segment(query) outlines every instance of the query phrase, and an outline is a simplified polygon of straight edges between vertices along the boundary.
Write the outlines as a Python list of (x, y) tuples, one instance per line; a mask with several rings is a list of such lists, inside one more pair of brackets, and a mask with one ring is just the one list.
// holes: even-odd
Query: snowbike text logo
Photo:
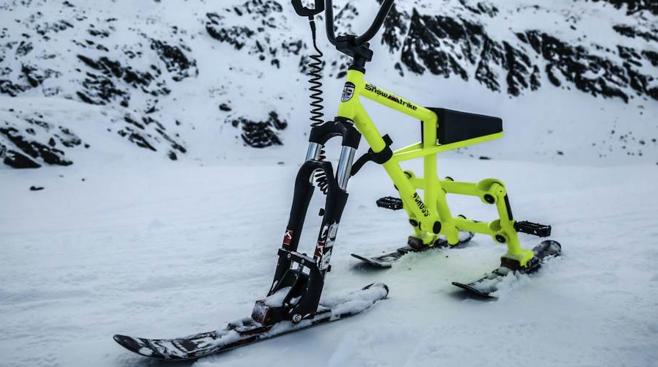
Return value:
[(378, 95), (410, 109), (414, 110), (414, 111), (418, 109), (418, 107), (412, 103), (404, 100), (400, 98), (380, 90), (375, 86), (370, 84), (366, 84), (365, 89)]
[(429, 212), (417, 193), (414, 193), (414, 194), (413, 198), (417, 205), (420, 209), (425, 217), (427, 217), (430, 215)]

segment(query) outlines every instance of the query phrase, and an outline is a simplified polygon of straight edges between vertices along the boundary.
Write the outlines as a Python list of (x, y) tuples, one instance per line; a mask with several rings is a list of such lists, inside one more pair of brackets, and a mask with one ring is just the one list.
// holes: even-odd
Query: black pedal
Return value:
[(393, 210), (399, 210), (403, 209), (403, 203), (401, 199), (393, 197), (387, 196), (389, 197), (384, 197), (377, 200), (376, 203), (378, 207)]
[(516, 231), (540, 237), (547, 237), (551, 235), (551, 225), (545, 225), (526, 221), (515, 222), (514, 227)]

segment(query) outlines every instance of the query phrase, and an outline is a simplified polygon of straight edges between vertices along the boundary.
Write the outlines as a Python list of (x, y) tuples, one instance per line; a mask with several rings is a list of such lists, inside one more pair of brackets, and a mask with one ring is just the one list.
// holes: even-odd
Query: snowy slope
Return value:
[[(209, 161), (256, 158), (274, 162), (290, 157), (306, 139), (308, 109), (303, 72), (309, 38), (306, 21), (296, 17), (288, 3), (271, 0), (231, 0), (218, 4), (199, 1), (138, 3), (119, 0), (100, 7), (93, 1), (11, 1), (1, 4), (0, 55), (0, 141), (12, 162), (19, 153), (28, 166), (69, 164), (80, 159), (99, 160), (105, 146), (127, 143), (118, 153), (129, 159), (150, 157)], [(484, 148), (473, 148), (466, 154), (511, 158), (523, 157), (588, 162), (653, 162), (658, 151), (656, 115), (658, 57), (655, 7), (634, 1), (556, 1), (549, 4), (528, 0), (499, 2), (455, 1), (433, 2), (419, 1), (399, 2), (374, 45), (376, 55), (368, 74), (370, 80), (426, 105), (445, 107), (503, 116), (510, 139)], [(362, 2), (338, 2), (339, 30), (361, 31), (378, 5), (374, 0)], [(346, 61), (322, 41), (326, 56), (327, 119), (333, 117)], [(418, 129), (407, 123), (396, 124), (397, 115), (375, 110), (373, 114), (397, 140), (417, 139)], [(64, 115), (40, 118), (61, 100), (60, 110), (87, 110), (94, 120), (82, 127)], [(103, 141), (88, 147), (61, 142), (60, 125), (85, 142), (102, 131)], [(249, 147), (269, 147), (258, 152)]]

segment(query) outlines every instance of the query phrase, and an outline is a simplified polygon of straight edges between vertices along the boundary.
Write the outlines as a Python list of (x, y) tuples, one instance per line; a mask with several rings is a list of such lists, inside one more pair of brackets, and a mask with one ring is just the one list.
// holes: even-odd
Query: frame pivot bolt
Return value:
[(435, 234), (439, 234), (441, 230), (442, 226), (440, 222), (439, 221), (435, 221), (433, 225), (433, 233)]
[(496, 241), (498, 241), (500, 243), (506, 243), (506, 237), (504, 235), (500, 234), (496, 234), (495, 237)]
[(495, 201), (495, 197), (490, 194), (486, 194), (484, 195), (484, 199), (487, 203), (492, 204), (494, 204), (496, 200)]

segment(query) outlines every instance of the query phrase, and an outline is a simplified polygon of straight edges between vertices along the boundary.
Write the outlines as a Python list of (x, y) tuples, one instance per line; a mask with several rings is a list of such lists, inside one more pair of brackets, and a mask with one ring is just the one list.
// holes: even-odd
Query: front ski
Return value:
[(391, 268), (393, 264), (409, 253), (415, 253), (426, 252), (432, 250), (441, 249), (450, 247), (458, 247), (468, 242), (473, 238), (474, 234), (470, 232), (460, 232), (458, 245), (450, 246), (444, 238), (439, 238), (434, 245), (430, 247), (424, 246), (409, 246), (402, 247), (394, 251), (385, 253), (385, 254), (373, 257), (368, 257), (352, 253), (351, 256), (361, 261), (359, 265), (374, 269), (386, 269)]
[(283, 321), (270, 325), (263, 325), (250, 318), (246, 318), (230, 323), (222, 330), (201, 333), (181, 338), (167, 339), (153, 339), (137, 338), (121, 335), (115, 335), (114, 340), (119, 344), (130, 351), (146, 357), (163, 360), (192, 360), (207, 356), (224, 352), (260, 341), (323, 324), (339, 320), (356, 315), (368, 309), (377, 302), (388, 297), (388, 286), (377, 282), (359, 290), (340, 297), (328, 298), (321, 303), (317, 311), (312, 317), (306, 318), (297, 323), (290, 321)]
[(535, 256), (530, 262), (527, 268), (515, 271), (505, 266), (501, 266), (493, 271), (485, 275), (479, 279), (469, 283), (452, 282), (453, 285), (458, 287), (465, 291), (470, 295), (481, 298), (495, 298), (495, 293), (499, 290), (499, 286), (509, 277), (513, 277), (519, 274), (530, 274), (539, 270), (543, 263), (547, 260), (561, 255), (561, 245), (556, 241), (548, 240), (542, 242), (533, 249)]

